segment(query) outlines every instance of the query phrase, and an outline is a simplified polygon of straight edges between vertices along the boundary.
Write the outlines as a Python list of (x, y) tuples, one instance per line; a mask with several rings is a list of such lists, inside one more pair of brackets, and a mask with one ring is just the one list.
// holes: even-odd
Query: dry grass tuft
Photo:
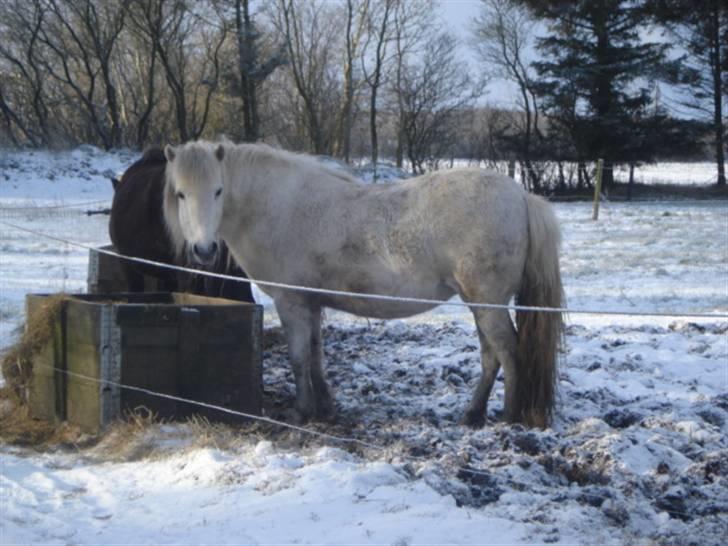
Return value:
[(99, 460), (123, 462), (160, 458), (182, 451), (209, 448), (224, 451), (233, 451), (242, 444), (250, 441), (250, 434), (246, 434), (236, 427), (220, 423), (211, 422), (204, 417), (196, 415), (189, 418), (184, 422), (166, 423), (142, 407), (109, 427), (93, 450), (88, 455)]
[(5, 387), (1, 390), (9, 390), (21, 405), (27, 403), (26, 395), (32, 374), (32, 367), (33, 357), (46, 346), (53, 337), (55, 321), (64, 303), (70, 297), (65, 294), (58, 294), (47, 297), (41, 305), (27, 319), (22, 335), (17, 343), (4, 352), (0, 365), (5, 382)]
[(66, 446), (76, 446), (83, 436), (78, 428), (67, 423), (56, 424), (33, 418), (29, 415), (29, 407), (24, 404), (12, 393), (9, 388), (0, 389), (0, 406), (4, 409), (0, 413), (0, 442), (43, 450), (51, 447)]
[(101, 460), (110, 460), (120, 462), (134, 461), (149, 457), (155, 450), (156, 435), (154, 430), (164, 422), (157, 415), (144, 407), (140, 407), (125, 413), (124, 419), (112, 423), (100, 437), (92, 455)]
[(47, 297), (39, 307), (29, 316), (18, 342), (5, 351), (0, 362), (5, 384), (0, 390), (0, 440), (8, 443), (41, 449), (54, 445), (75, 444), (81, 435), (77, 428), (67, 424), (57, 424), (31, 418), (27, 404), (27, 395), (32, 374), (33, 358), (53, 339), (56, 318), (68, 296), (63, 293)]
[(241, 432), (239, 428), (227, 424), (210, 422), (207, 418), (197, 415), (193, 415), (187, 419), (185, 424), (188, 428), (192, 441), (191, 447), (198, 448), (213, 448), (219, 450), (232, 450), (241, 443)]

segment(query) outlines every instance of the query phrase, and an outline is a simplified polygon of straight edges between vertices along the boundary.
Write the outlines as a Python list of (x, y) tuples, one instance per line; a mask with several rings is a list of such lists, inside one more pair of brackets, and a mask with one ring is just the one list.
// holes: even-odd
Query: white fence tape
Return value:
[(513, 311), (564, 313), (571, 315), (596, 315), (683, 318), (728, 319), (728, 312), (708, 313), (690, 313), (670, 311), (644, 312), (621, 310), (578, 309), (561, 307), (549, 307), (497, 304), (478, 302), (446, 301), (420, 298), (403, 297), (368, 293), (335, 290), (282, 283), (210, 272), (128, 256), (75, 241), (68, 240), (35, 230), (0, 220), (0, 224), (21, 231), (61, 243), (135, 262), (188, 273), (238, 282), (246, 282), (264, 286), (296, 291), (344, 297), (439, 306), (449, 306), (466, 307), (472, 309), (503, 309)]

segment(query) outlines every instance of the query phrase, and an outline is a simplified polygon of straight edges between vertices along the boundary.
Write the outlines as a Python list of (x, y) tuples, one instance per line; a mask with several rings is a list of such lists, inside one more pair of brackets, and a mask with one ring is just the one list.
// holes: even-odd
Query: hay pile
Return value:
[(34, 356), (44, 349), (53, 340), (56, 318), (68, 296), (63, 294), (49, 296), (29, 317), (18, 341), (2, 353), (0, 364), (5, 384), (0, 390), (0, 439), (16, 444), (39, 446), (54, 441), (62, 441), (68, 432), (66, 426), (60, 426), (33, 418), (29, 415), (28, 399)]
[(22, 334), (17, 343), (9, 348), (3, 353), (0, 365), (5, 382), (5, 389), (10, 389), (18, 400), (27, 404), (27, 392), (32, 374), (32, 367), (33, 357), (37, 354), (53, 339), (55, 320), (68, 296), (64, 294), (58, 294), (47, 297), (43, 303), (28, 317)]

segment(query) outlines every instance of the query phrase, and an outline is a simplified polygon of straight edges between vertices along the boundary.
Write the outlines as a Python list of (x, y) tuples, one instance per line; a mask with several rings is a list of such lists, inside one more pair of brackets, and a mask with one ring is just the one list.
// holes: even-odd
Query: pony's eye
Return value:
[(220, 188), (216, 190), (215, 195), (216, 198), (220, 196), (222, 193), (222, 188)]
[(177, 192), (176, 195), (179, 200), (183, 200), (185, 199), (185, 195), (181, 192)]

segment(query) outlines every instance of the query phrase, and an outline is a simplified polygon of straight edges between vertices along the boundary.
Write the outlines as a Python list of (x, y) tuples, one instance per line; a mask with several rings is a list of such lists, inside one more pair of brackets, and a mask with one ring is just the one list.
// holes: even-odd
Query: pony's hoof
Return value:
[(331, 396), (327, 396), (329, 397), (324, 398), (317, 403), (316, 414), (316, 418), (321, 421), (328, 422), (333, 422), (336, 417), (336, 409), (334, 400)]
[(467, 411), (461, 420), (461, 424), (475, 429), (479, 429), (484, 427), (486, 422), (485, 412), (477, 411)]
[(305, 424), (315, 419), (316, 413), (314, 409), (308, 408), (303, 408), (297, 405), (292, 411), (294, 424), (301, 425)]
[(337, 413), (333, 405), (329, 407), (319, 408), (316, 415), (316, 420), (322, 422), (330, 423), (334, 423), (337, 417)]

